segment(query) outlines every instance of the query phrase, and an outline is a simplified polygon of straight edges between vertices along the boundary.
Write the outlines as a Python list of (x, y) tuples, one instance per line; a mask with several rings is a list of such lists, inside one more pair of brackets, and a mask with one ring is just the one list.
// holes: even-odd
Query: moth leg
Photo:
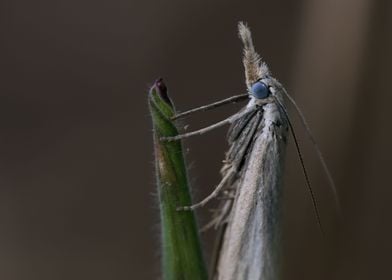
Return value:
[(197, 203), (190, 206), (187, 206), (179, 207), (178, 210), (194, 210), (194, 209), (202, 207), (211, 200), (217, 196), (226, 184), (227, 182), (232, 176), (234, 172), (232, 171), (230, 171), (223, 177), (221, 181), (218, 185), (213, 191), (213, 192), (206, 197), (201, 201)]
[(218, 210), (216, 210), (220, 212), (214, 216), (210, 221), (201, 227), (200, 232), (204, 232), (212, 228), (213, 228), (217, 229), (218, 227), (223, 225), (227, 220), (226, 216), (229, 214), (232, 207), (232, 201), (229, 201), (229, 203), (225, 203), (222, 207), (221, 205), (221, 209)]
[(173, 141), (182, 139), (190, 137), (196, 135), (201, 135), (205, 133), (220, 127), (230, 123), (232, 122), (232, 117), (230, 117), (226, 119), (214, 124), (198, 130), (186, 133), (171, 137), (162, 137), (161, 140), (168, 141)]
[(213, 109), (229, 103), (235, 103), (239, 101), (242, 101), (249, 98), (249, 94), (247, 93), (245, 94), (244, 94), (233, 96), (229, 98), (219, 101), (206, 105), (195, 108), (178, 114), (172, 117), (171, 119), (174, 120), (181, 118), (200, 111), (205, 111)]
[(225, 125), (231, 123), (240, 118), (244, 115), (252, 111), (252, 110), (256, 110), (256, 107), (249, 109), (239, 113), (237, 113), (229, 117), (228, 118), (214, 124), (198, 130), (182, 134), (177, 135), (172, 137), (161, 137), (160, 140), (165, 141), (173, 141), (182, 139), (190, 137), (196, 135), (201, 135), (205, 133)]
[(223, 200), (227, 200), (234, 199), (235, 197), (234, 193), (232, 192), (234, 191), (226, 190), (224, 192), (223, 190), (222, 196), (223, 194), (222, 199)]

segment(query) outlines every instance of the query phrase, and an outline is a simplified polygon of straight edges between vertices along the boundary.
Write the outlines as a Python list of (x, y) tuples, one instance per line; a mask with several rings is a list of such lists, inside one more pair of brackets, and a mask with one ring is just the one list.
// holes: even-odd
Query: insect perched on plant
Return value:
[(221, 228), (220, 238), (215, 265), (215, 279), (275, 279), (279, 273), (279, 252), (281, 196), (282, 190), (281, 184), (288, 132), (290, 130), (292, 134), (312, 200), (318, 224), (322, 231), (316, 200), (312, 190), (295, 134), (282, 98), (287, 97), (297, 110), (301, 120), (307, 131), (319, 157), (336, 197), (336, 189), (322, 155), (299, 108), (283, 87), (271, 74), (267, 66), (256, 53), (249, 28), (240, 21), (239, 26), (239, 35), (244, 45), (243, 56), (247, 90), (246, 94), (239, 95), (217, 102), (178, 114), (173, 119), (181, 118), (196, 112), (208, 110), (225, 104), (248, 100), (248, 104), (242, 110), (226, 119), (205, 128), (164, 139), (172, 141), (204, 133), (227, 124), (231, 125), (228, 135), (229, 148), (221, 170), (222, 179), (212, 193), (200, 202), (193, 205), (179, 207), (184, 210), (191, 210), (204, 205), (209, 201), (220, 194), (226, 195), (229, 199), (223, 201), (210, 224)]

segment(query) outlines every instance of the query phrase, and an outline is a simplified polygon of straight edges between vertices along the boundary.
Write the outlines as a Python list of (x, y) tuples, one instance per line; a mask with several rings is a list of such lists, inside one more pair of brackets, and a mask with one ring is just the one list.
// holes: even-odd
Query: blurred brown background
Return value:
[[(159, 275), (159, 223), (153, 175), (151, 129), (146, 98), (148, 87), (159, 76), (164, 77), (177, 108), (185, 109), (244, 92), (244, 76), (241, 61), (241, 48), (236, 32), (237, 20), (247, 21), (252, 29), (257, 48), (275, 75), (296, 99), (308, 119), (337, 183), (343, 211), (341, 222), (335, 215), (334, 201), (314, 151), (297, 119), (293, 118), (316, 193), (327, 238), (322, 242), (296, 154), (290, 142), (285, 180), (284, 279), (389, 279), (392, 244), (391, 204), (392, 186), (390, 182), (392, 142), (390, 108), (392, 100), (391, 66), (392, 62), (392, 2), (367, 0), (295, 1), (95, 1), (1, 0), (0, 5), (0, 256), (0, 279), (22, 279), (157, 279)], [(208, 193), (219, 179), (220, 162), (226, 149), (225, 128), (207, 135), (186, 141), (195, 196), (199, 199)], [(219, 120), (239, 108), (231, 105), (214, 112), (196, 115), (188, 121), (193, 129)], [(208, 208), (200, 212), (200, 223), (208, 222)], [(208, 247), (213, 237), (213, 231), (203, 236)]]

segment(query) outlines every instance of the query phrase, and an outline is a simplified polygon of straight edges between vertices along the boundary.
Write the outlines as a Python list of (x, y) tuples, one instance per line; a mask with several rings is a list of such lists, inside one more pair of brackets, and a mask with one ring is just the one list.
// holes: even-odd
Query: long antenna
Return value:
[(321, 163), (325, 173), (329, 182), (329, 184), (333, 192), (336, 205), (339, 216), (341, 215), (341, 210), (339, 198), (338, 194), (337, 189), (330, 171), (327, 165), (323, 155), (312, 133), (304, 115), (299, 107), (296, 103), (294, 99), (284, 90), (284, 92), (286, 96), (293, 105), (297, 112), (300, 117), (302, 123), (312, 143)]
[(298, 141), (288, 114), (288, 113), (284, 107), (281, 103), (276, 97), (275, 99), (277, 103), (284, 113), (287, 119), (290, 129), (291, 133), (293, 137), (296, 148), (297, 153), (301, 164), (304, 175), (306, 182), (307, 187), (311, 196), (311, 198), (316, 217), (321, 233), (325, 236), (321, 222), (320, 216), (315, 195), (311, 186), (310, 180), (306, 169)]

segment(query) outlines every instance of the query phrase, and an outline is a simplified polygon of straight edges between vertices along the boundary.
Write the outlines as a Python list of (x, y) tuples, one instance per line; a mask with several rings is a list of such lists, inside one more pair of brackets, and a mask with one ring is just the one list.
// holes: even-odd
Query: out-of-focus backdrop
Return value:
[[(275, 75), (295, 98), (306, 116), (335, 178), (342, 206), (342, 218), (337, 218), (333, 197), (311, 144), (293, 111), (292, 116), (317, 197), (326, 237), (323, 241), (317, 225), (300, 166), (291, 142), (289, 146), (285, 177), (284, 226), (284, 279), (386, 279), (390, 277), (390, 253), (392, 249), (391, 197), (392, 137), (391, 127), (392, 79), (392, 2), (367, 0), (295, 1), (115, 1), (2, 0), (0, 7), (0, 278), (10, 280), (95, 279), (159, 279), (159, 222), (154, 183), (151, 126), (146, 99), (148, 88), (157, 77), (164, 77), (177, 108), (183, 110), (244, 92), (245, 88), (241, 57), (241, 47), (235, 26), (239, 20), (247, 21), (253, 31), (256, 47)], [(192, 167), (190, 175), (196, 200), (205, 196), (219, 179), (219, 169), (226, 147), (225, 128), (186, 141), (187, 158)], [(193, 129), (218, 121), (238, 109), (236, 104), (211, 112), (196, 115), (185, 122)], [(209, 213), (207, 208), (199, 211), (200, 224), (207, 222)], [(214, 231), (202, 235), (206, 246), (210, 248)]]

